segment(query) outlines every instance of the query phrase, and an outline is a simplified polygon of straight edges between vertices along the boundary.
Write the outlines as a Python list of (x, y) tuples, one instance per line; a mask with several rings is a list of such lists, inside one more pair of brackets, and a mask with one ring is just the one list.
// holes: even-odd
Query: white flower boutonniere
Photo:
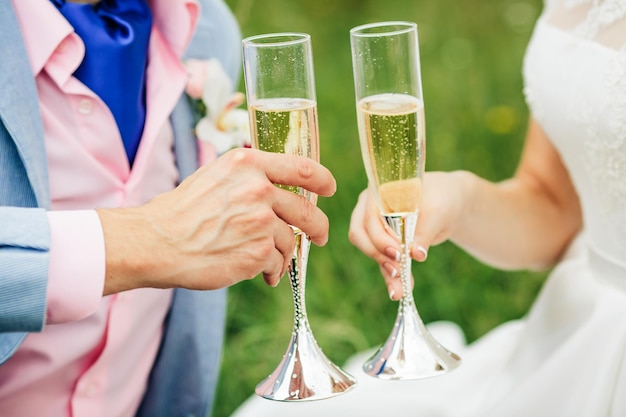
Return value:
[[(233, 93), (232, 82), (217, 59), (203, 60), (191, 59), (184, 62), (189, 78), (186, 88), (186, 92), (193, 101), (197, 116), (195, 131), (197, 137), (200, 142), (201, 161), (205, 162), (233, 148), (242, 147), (250, 147), (249, 121), (247, 111), (238, 107), (244, 102), (245, 98), (244, 94), (240, 92)], [(206, 155), (213, 151), (214, 155)]]

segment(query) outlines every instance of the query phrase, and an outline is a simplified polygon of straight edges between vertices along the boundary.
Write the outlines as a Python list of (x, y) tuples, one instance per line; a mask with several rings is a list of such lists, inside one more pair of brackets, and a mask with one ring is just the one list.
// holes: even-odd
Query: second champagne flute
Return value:
[(415, 379), (435, 376), (456, 368), (460, 362), (460, 358), (440, 345), (430, 334), (419, 316), (412, 296), (410, 247), (416, 227), (422, 190), (422, 179), (425, 161), (425, 146), (424, 105), (422, 95), (418, 41), (416, 24), (411, 22), (383, 22), (357, 26), (350, 31), (360, 143), (370, 191), (376, 199), (382, 217), (401, 242), (400, 273), (403, 290), (394, 327), (385, 343), (363, 366), (365, 373), (383, 379)]
[[(253, 146), (264, 151), (304, 156), (319, 162), (320, 158), (316, 100), (310, 35), (298, 33), (278, 33), (250, 37), (243, 40), (244, 71)], [(292, 335), (286, 352), (278, 366), (271, 375), (256, 386), (256, 394), (267, 399), (283, 401), (299, 401), (329, 398), (351, 389), (356, 383), (355, 379), (335, 365), (323, 354), (314, 337), (308, 321), (305, 304), (306, 269), (310, 245), (310, 240), (302, 231), (294, 227), (296, 245), (288, 271), (293, 296), (295, 313)], [(302, 195), (314, 203), (318, 200), (316, 195), (299, 187), (276, 184), (281, 188)]]

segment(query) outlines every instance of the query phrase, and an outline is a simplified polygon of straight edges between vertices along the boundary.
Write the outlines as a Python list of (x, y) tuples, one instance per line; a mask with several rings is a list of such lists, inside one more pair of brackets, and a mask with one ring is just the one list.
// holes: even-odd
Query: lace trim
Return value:
[(618, 20), (626, 16), (626, 2), (623, 0), (565, 0), (565, 5), (566, 9), (571, 9), (588, 3), (592, 4), (585, 20), (575, 29), (574, 33), (583, 38), (588, 39), (594, 38), (602, 29), (607, 27)]
[[(585, 155), (585, 168), (595, 189), (603, 213), (613, 224), (622, 229), (626, 229), (626, 222), (621, 220), (626, 220), (626, 51), (626, 45), (621, 48), (607, 68), (604, 80), (604, 86), (611, 99), (603, 110), (587, 105), (582, 109), (582, 121), (587, 130), (584, 143)], [(605, 125), (598, 122), (600, 118), (607, 121)]]

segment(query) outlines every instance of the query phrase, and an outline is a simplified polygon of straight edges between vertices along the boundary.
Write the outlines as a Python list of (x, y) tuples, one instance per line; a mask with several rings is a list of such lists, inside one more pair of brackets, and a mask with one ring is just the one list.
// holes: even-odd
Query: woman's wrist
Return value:
[(458, 209), (455, 221), (450, 231), (450, 240), (455, 241), (457, 236), (462, 235), (466, 230), (470, 230), (473, 223), (474, 214), (477, 210), (480, 204), (479, 191), (479, 186), (480, 178), (470, 171), (460, 170), (450, 172), (456, 186), (454, 191), (457, 195)]

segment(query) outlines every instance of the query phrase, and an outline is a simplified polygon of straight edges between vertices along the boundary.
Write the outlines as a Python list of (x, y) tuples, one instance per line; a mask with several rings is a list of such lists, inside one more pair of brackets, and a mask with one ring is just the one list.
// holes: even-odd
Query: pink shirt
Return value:
[(199, 12), (197, 4), (192, 0), (150, 0), (154, 21), (149, 50), (149, 66), (147, 70), (147, 112), (145, 128), (132, 171), (129, 166), (120, 135), (111, 112), (98, 97), (72, 75), (84, 56), (84, 44), (49, 0), (13, 0), (38, 88), (48, 157), (52, 209), (49, 213), (51, 236), (50, 264), (47, 303), (47, 325), (42, 333), (30, 334), (15, 355), (0, 368), (0, 415), (15, 417), (65, 417), (69, 416), (102, 417), (134, 416), (140, 401), (161, 339), (163, 321), (171, 300), (171, 290), (143, 289), (102, 297), (105, 268), (105, 252), (101, 226), (94, 208), (132, 206), (141, 204), (158, 194), (173, 189), (178, 178), (173, 151), (173, 136), (168, 117), (184, 89), (186, 77), (180, 58), (193, 32)]

